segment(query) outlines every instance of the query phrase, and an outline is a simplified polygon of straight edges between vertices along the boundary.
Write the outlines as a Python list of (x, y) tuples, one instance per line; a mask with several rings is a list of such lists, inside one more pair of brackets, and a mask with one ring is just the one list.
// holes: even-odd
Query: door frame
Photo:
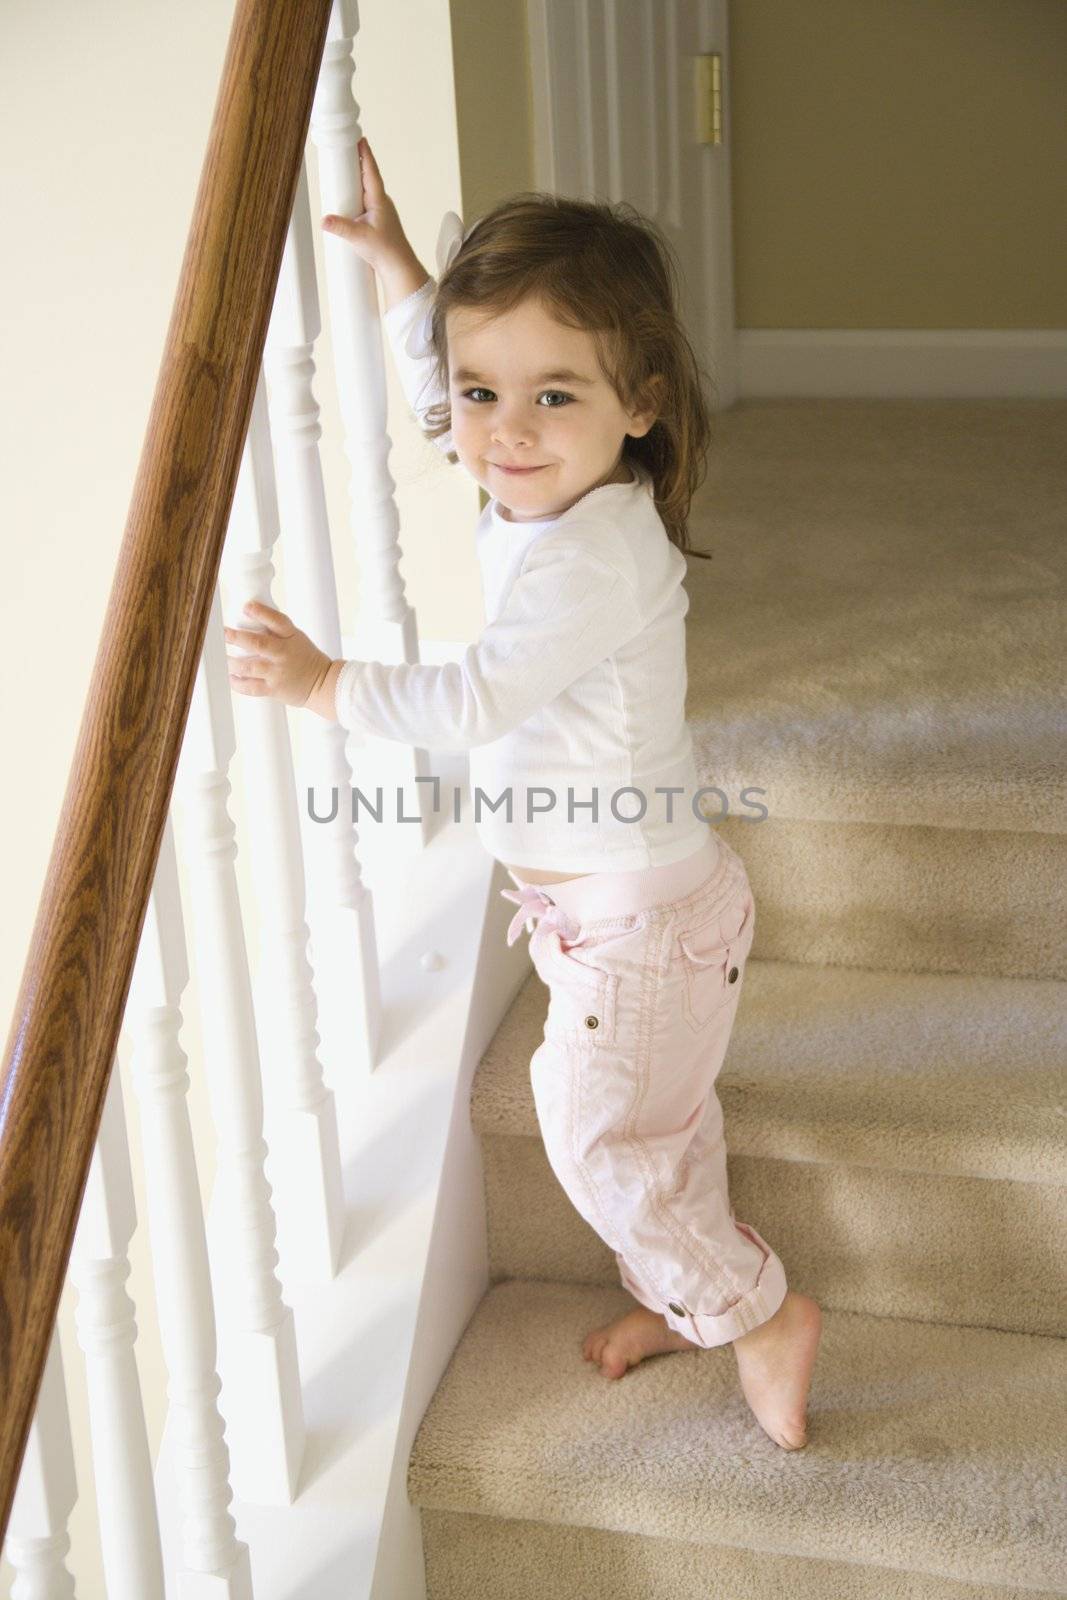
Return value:
[[(670, 187), (679, 194), (678, 172), (684, 140), (695, 169), (689, 176), (689, 193), (696, 193), (699, 215), (688, 238), (682, 265), (689, 283), (691, 333), (702, 363), (713, 376), (712, 406), (717, 410), (732, 406), (739, 395), (731, 217), (729, 54), (727, 0), (598, 0), (609, 47), (592, 72), (590, 58), (591, 0), (526, 0), (533, 123), (534, 184), (539, 189), (613, 201), (630, 197), (620, 190), (620, 107), (636, 103), (635, 85), (626, 81), (623, 53), (617, 49), (623, 5), (627, 30), (651, 26), (653, 10), (664, 21), (666, 39), (674, 42), (674, 67), (653, 90), (664, 95), (674, 139), (670, 152)], [(700, 144), (696, 129), (696, 56), (715, 52), (722, 57), (722, 143)], [(581, 149), (576, 159), (567, 147), (562, 126), (562, 107), (569, 106), (571, 129), (577, 128)], [(599, 168), (604, 177), (593, 193), (590, 175)], [(653, 175), (649, 172), (646, 188), (654, 191)]]

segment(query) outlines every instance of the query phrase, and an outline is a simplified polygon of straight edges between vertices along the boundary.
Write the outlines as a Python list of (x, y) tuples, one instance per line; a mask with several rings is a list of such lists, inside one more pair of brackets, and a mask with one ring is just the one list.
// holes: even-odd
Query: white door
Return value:
[[(592, 200), (628, 201), (657, 223), (674, 247), (681, 272), (682, 316), (699, 360), (711, 378), (713, 404), (720, 409), (734, 404), (737, 388), (730, 209), (727, 0), (527, 0), (534, 111), (536, 187)], [(698, 57), (715, 52), (722, 58), (722, 144), (700, 142), (698, 112)]]

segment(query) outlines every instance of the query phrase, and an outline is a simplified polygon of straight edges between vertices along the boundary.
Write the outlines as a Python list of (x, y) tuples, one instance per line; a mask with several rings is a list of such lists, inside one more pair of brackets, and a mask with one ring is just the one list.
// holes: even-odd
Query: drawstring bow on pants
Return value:
[(519, 908), (510, 922), (507, 933), (507, 943), (509, 947), (518, 939), (524, 921), (528, 932), (533, 932), (534, 926), (542, 924), (557, 928), (563, 938), (572, 937), (577, 932), (573, 920), (564, 912), (536, 885), (524, 884), (517, 890), (500, 890), (502, 896), (517, 904)]

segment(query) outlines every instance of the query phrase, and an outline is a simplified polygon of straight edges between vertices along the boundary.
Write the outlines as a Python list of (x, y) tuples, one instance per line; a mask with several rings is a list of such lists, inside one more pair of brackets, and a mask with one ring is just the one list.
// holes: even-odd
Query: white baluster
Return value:
[(16, 1573), (10, 1600), (74, 1600), (76, 1584), (64, 1561), (71, 1545), (66, 1526), (78, 1495), (71, 1441), (70, 1424), (58, 1330), (54, 1326), (9, 1520), (4, 1552)]
[[(318, 1056), (317, 1005), (309, 963), (302, 844), (286, 707), (277, 699), (234, 694), (236, 721), (244, 770), (250, 857), (262, 935), (255, 987), (256, 1021), (265, 1073), (269, 1173), (275, 1194), (279, 1245), (288, 1273), (303, 1281), (328, 1282), (336, 1273), (344, 1215), (334, 1094), (325, 1085)], [(260, 371), (222, 559), (227, 621), (238, 629), (252, 626), (241, 607), (251, 598), (273, 605), (271, 552), (278, 536), (278, 511), (265, 387)]]
[[(342, 653), (337, 596), (319, 446), (322, 430), (312, 386), (315, 373), (313, 350), (321, 329), (306, 169), (302, 163), (268, 334), (265, 357), (281, 525), (284, 531), (287, 608), (316, 644), (336, 660)], [(374, 1069), (381, 1023), (379, 967), (372, 897), (361, 879), (356, 828), (352, 819), (352, 780), (346, 756), (346, 734), (341, 725), (311, 714), (303, 719), (297, 765), (299, 810), (308, 874), (308, 911), (326, 1060)], [(332, 820), (316, 822), (309, 813), (309, 796), (317, 816)]]
[(227, 811), (228, 771), (235, 749), (234, 723), (219, 594), (216, 588), (193, 692), (174, 791), (190, 902), (194, 961), (206, 1078), (218, 1140), (212, 1214), (221, 1216), (222, 1269), (214, 1274), (219, 1287), (220, 1359), (235, 1493), (244, 1501), (288, 1505), (294, 1496), (306, 1441), (293, 1315), (284, 1303), (277, 1276), (276, 1221), (264, 1167), (262, 1084), (248, 961), (234, 861), (237, 854), (234, 825)]
[(199, 1182), (187, 1106), (187, 1058), (178, 1038), (182, 1019), (180, 1000), (189, 976), (172, 829), (167, 818), (124, 1016), (133, 1038), (132, 1072), (140, 1106), (150, 1244), (161, 1340), (169, 1377), (168, 1435), (173, 1432), (174, 1470), (182, 1506), (183, 1566), (178, 1577), (182, 1600), (253, 1600), (248, 1546), (235, 1538), (235, 1521), (227, 1509), (232, 1499), (224, 1424), (216, 1402), (221, 1385), (216, 1369), (216, 1330)]
[(75, 1315), (79, 1342), (85, 1354), (92, 1451), (103, 1569), (108, 1600), (162, 1600), (164, 1593), (162, 1556), (151, 1458), (134, 1349), (137, 1332), (134, 1304), (123, 1287), (130, 1272), (128, 1252), (136, 1221), (119, 1067), (113, 1064), (96, 1144), (85, 1189), (71, 1257), (70, 1278), (79, 1291)]
[[(394, 663), (419, 661), (416, 615), (408, 603), (400, 571), (399, 516), (393, 494), (396, 485), (388, 469), (387, 395), (383, 344), (373, 270), (346, 241), (324, 233), (323, 250), (336, 386), (348, 460), (350, 526), (360, 565), (359, 653), (366, 658)], [(362, 135), (358, 105), (352, 92), (353, 44), (359, 25), (356, 0), (334, 0), (310, 122), (310, 134), (317, 151), (321, 214), (360, 215), (364, 210), (357, 144)], [(385, 816), (394, 821), (389, 832), (389, 851), (402, 855), (422, 846), (429, 836), (427, 789), (434, 791), (426, 751), (368, 735), (359, 767), (374, 774), (370, 797), (381, 784)], [(396, 823), (397, 785), (401, 790), (404, 817), (419, 817), (418, 824)]]

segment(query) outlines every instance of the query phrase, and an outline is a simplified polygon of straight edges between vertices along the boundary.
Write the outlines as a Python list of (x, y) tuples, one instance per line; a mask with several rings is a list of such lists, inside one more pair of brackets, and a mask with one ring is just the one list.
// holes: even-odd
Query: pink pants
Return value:
[(548, 1161), (574, 1207), (615, 1253), (622, 1283), (634, 1297), (699, 1347), (727, 1344), (773, 1316), (787, 1294), (783, 1263), (752, 1226), (736, 1220), (729, 1202), (722, 1111), (713, 1086), (725, 1058), (755, 927), (754, 904), (742, 858), (710, 829), (707, 841), (690, 857), (661, 867), (594, 874), (537, 887), (509, 872), (519, 891), (500, 891), (520, 905), (507, 934), (512, 944), (527, 921), (532, 962), (550, 994), (544, 1036), (530, 1062), (534, 1100)]

